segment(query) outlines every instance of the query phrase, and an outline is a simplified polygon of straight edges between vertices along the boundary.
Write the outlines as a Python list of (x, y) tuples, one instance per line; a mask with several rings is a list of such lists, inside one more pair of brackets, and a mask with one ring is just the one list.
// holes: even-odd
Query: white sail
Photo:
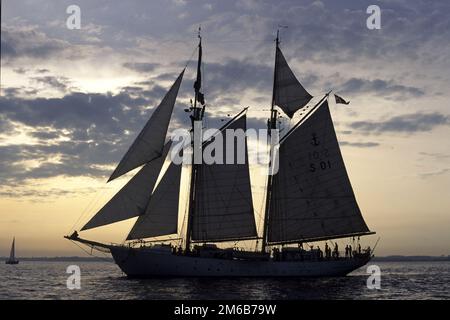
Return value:
[(160, 156), (162, 152), (163, 147), (172, 113), (184, 72), (184, 69), (180, 74), (175, 82), (165, 96), (160, 104), (155, 110), (147, 123), (120, 162), (108, 181), (112, 180)]
[(151, 197), (147, 208), (144, 214), (139, 217), (129, 234), (127, 240), (146, 238), (172, 234), (177, 233), (178, 223), (178, 215), (180, 191), (182, 164), (177, 165), (171, 162), (166, 172), (157, 186)]
[(140, 215), (144, 213), (159, 175), (165, 159), (171, 147), (171, 141), (168, 141), (164, 147), (162, 156), (147, 164), (107, 203), (102, 208), (81, 230), (85, 230), (105, 225), (124, 220)]
[(280, 49), (277, 46), (276, 53), (274, 83), (274, 90), (273, 94), (274, 104), (279, 106), (291, 119), (295, 112), (304, 106), (310, 101), (312, 97), (304, 88), (297, 79), (287, 63)]
[[(255, 237), (257, 236), (252, 199), (247, 150), (247, 142), (245, 139), (245, 163), (241, 164), (226, 164), (226, 147), (227, 141), (226, 136), (224, 133), (223, 145), (224, 147), (223, 164), (204, 164), (200, 165), (197, 175), (195, 190), (195, 205), (192, 219), (192, 241), (216, 241), (231, 240)], [(246, 130), (246, 116), (244, 115), (222, 129), (239, 129)], [(233, 142), (234, 147), (235, 163), (236, 163), (237, 148), (238, 144)], [(207, 142), (204, 147), (208, 146)]]
[(274, 176), (271, 193), (268, 232), (268, 242), (275, 243), (299, 240), (303, 241), (332, 238), (349, 235), (364, 234), (370, 232), (364, 221), (354, 195), (344, 164), (334, 129), (328, 105), (326, 100), (308, 119), (291, 133), (281, 144), (279, 151), (279, 169), (278, 174)]

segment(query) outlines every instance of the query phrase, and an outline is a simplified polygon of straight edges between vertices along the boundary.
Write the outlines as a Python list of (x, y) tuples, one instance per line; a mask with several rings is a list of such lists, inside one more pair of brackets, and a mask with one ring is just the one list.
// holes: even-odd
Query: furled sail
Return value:
[(182, 164), (175, 164), (172, 162), (169, 166), (166, 172), (157, 186), (151, 197), (147, 208), (144, 214), (139, 217), (128, 236), (127, 240), (146, 238), (172, 234), (177, 233), (180, 189), (182, 168)]
[(175, 82), (165, 96), (160, 104), (155, 110), (147, 123), (120, 162), (108, 181), (112, 180), (160, 156), (163, 148), (170, 120), (178, 93), (184, 72), (184, 69), (180, 74)]
[(276, 53), (275, 66), (273, 99), (274, 104), (279, 106), (291, 119), (295, 112), (304, 106), (310, 101), (312, 97), (304, 88), (297, 79), (285, 59), (281, 51), (277, 46)]
[(282, 141), (279, 150), (279, 172), (274, 176), (271, 194), (268, 227), (268, 243), (323, 240), (337, 237), (367, 234), (369, 230), (364, 221), (354, 195), (340, 150), (334, 129), (327, 101), (325, 101), (309, 118)]
[(166, 157), (172, 144), (170, 140), (164, 147), (162, 156), (147, 164), (107, 203), (103, 207), (81, 230), (85, 230), (105, 225), (124, 220), (140, 215), (144, 213)]
[[(257, 234), (254, 216), (249, 170), (246, 138), (243, 143), (245, 150), (238, 150), (239, 143), (234, 143), (234, 138), (228, 137), (225, 133), (225, 129), (239, 129), (246, 130), (246, 116), (243, 115), (221, 130), (223, 138), (223, 164), (216, 163), (200, 165), (197, 174), (195, 194), (195, 204), (192, 219), (192, 241), (219, 241), (236, 240), (248, 238), (255, 238)], [(226, 164), (227, 154), (226, 144), (232, 144), (234, 152), (234, 164)], [(245, 158), (242, 164), (237, 163), (237, 152), (245, 152)], [(205, 143), (203, 147), (207, 147), (210, 143)]]

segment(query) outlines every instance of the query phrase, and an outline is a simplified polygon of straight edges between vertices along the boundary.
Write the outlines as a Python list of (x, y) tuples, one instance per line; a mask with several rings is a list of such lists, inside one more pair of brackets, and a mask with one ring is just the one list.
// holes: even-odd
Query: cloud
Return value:
[[(137, 87), (126, 87), (117, 94), (103, 94), (71, 92), (60, 98), (22, 98), (13, 95), (17, 90), (4, 97), (0, 97), (0, 131), (11, 133), (12, 123), (19, 132), (26, 132), (29, 137), (34, 139), (32, 144), (15, 143), (12, 139), (8, 140), (9, 144), (0, 146), (0, 182), (3, 186), (20, 185), (31, 179), (49, 178), (59, 176), (78, 176), (105, 177), (111, 173), (111, 169), (120, 159), (151, 115), (153, 107), (148, 109), (148, 105), (156, 106), (168, 88), (155, 86), (147, 90)], [(175, 124), (181, 121), (181, 117), (188, 119), (181, 109), (185, 106), (179, 102), (172, 118)]]
[(450, 154), (447, 154), (435, 152), (419, 152), (419, 154), (425, 156), (430, 157), (436, 160), (445, 160), (443, 161), (450, 159)]
[(271, 92), (272, 78), (273, 68), (262, 64), (258, 64), (248, 59), (241, 60), (233, 59), (229, 59), (221, 63), (208, 63), (206, 69), (204, 77), (208, 80), (205, 90), (205, 94), (207, 94), (207, 98), (217, 98), (221, 96), (234, 95), (242, 94), (245, 91), (249, 89), (256, 89), (263, 91)]
[(387, 81), (379, 79), (371, 80), (364, 79), (358, 78), (351, 78), (340, 86), (340, 92), (351, 93), (367, 94), (367, 93), (379, 95), (379, 96), (394, 95), (402, 97), (418, 97), (422, 96), (426, 93), (421, 89), (414, 87), (401, 85), (396, 83), (392, 80)]
[(123, 66), (124, 67), (128, 69), (142, 73), (147, 73), (155, 70), (159, 65), (158, 63), (150, 63), (130, 62), (126, 62), (128, 63), (124, 63)]
[(390, 132), (409, 133), (430, 131), (439, 126), (450, 124), (450, 117), (437, 112), (432, 113), (419, 113), (396, 116), (384, 121), (357, 121), (350, 124), (350, 127), (360, 131), (377, 134), (385, 132)]
[(43, 68), (42, 69), (38, 69), (37, 68), (36, 73), (42, 74), (51, 72), (50, 71), (50, 70)]
[(66, 197), (70, 195), (91, 194), (95, 193), (97, 189), (91, 188), (81, 188), (69, 190), (60, 188), (41, 189), (25, 188), (20, 188), (17, 187), (13, 188), (8, 188), (0, 189), (0, 196), (2, 197), (15, 198), (20, 199), (25, 197), (30, 198), (40, 198), (38, 202), (43, 202), (43, 198), (45, 202), (49, 202), (52, 200), (44, 199), (49, 197), (53, 199), (57, 197)]
[(450, 168), (442, 168), (444, 169), (440, 169), (433, 171), (423, 173), (419, 173), (419, 176), (424, 179), (434, 177), (439, 176), (450, 173)]
[(34, 28), (2, 28), (2, 57), (9, 59), (14, 59), (22, 57), (27, 57), (43, 59), (50, 57), (57, 53), (61, 52), (68, 46), (67, 42), (61, 40), (48, 38), (45, 33), (39, 31)]
[(347, 146), (359, 148), (367, 148), (378, 147), (380, 144), (376, 142), (355, 142), (341, 141), (338, 143), (342, 146)]
[(15, 73), (20, 74), (26, 74), (28, 70), (24, 68), (20, 67), (22, 68), (17, 68), (13, 70)]
[(41, 83), (58, 90), (64, 92), (68, 89), (69, 79), (65, 77), (47, 76), (41, 76), (39, 77), (32, 77), (31, 79), (37, 83)]

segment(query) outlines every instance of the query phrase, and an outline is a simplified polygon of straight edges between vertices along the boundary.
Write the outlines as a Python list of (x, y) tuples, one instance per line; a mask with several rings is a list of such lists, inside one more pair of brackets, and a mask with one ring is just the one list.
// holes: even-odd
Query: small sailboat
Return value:
[[(328, 248), (324, 256), (318, 247), (310, 244), (319, 241), (328, 241), (341, 238), (357, 239), (359, 248), (359, 237), (372, 234), (362, 216), (344, 165), (328, 104), (328, 92), (315, 105), (309, 105), (312, 97), (300, 83), (290, 68), (279, 46), (278, 34), (276, 41), (274, 80), (268, 130), (277, 130), (279, 113), (283, 111), (290, 119), (298, 110), (302, 118), (280, 139), (279, 148), (270, 150), (271, 155), (278, 151), (279, 173), (268, 174), (265, 190), (265, 208), (263, 226), (259, 232), (255, 220), (248, 162), (229, 164), (191, 162), (189, 166), (190, 185), (183, 225), (179, 228), (179, 203), (182, 192), (180, 185), (182, 165), (171, 162), (157, 185), (158, 178), (173, 141), (166, 141), (167, 129), (185, 70), (182, 71), (126, 154), (110, 177), (109, 182), (138, 167), (142, 167), (133, 178), (82, 227), (81, 232), (134, 217), (138, 217), (124, 244), (105, 244), (81, 238), (76, 230), (66, 238), (112, 254), (117, 265), (130, 277), (178, 276), (237, 277), (299, 277), (342, 276), (366, 264), (372, 257), (372, 250), (346, 252), (346, 257), (340, 256), (335, 242), (333, 256)], [(197, 74), (194, 101), (189, 109), (193, 133), (195, 122), (202, 122), (205, 114), (205, 98), (201, 90), (202, 41), (199, 34)], [(223, 132), (228, 129), (246, 131), (246, 110), (244, 109), (218, 131)], [(255, 240), (255, 250), (243, 250), (236, 248), (236, 242)], [(196, 160), (196, 151), (192, 143), (190, 156)], [(202, 147), (204, 151), (213, 140), (206, 140)], [(309, 250), (303, 249), (303, 245), (311, 245)]]
[(19, 262), (19, 261), (15, 256), (15, 238), (13, 238), (13, 240), (12, 244), (9, 258), (4, 262), (7, 264), (18, 264)]

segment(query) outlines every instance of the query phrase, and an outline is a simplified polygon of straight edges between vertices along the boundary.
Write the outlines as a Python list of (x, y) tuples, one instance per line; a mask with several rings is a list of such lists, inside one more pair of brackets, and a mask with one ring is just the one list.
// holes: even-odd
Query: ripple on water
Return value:
[[(368, 275), (365, 268), (358, 269), (347, 277), (310, 279), (210, 279), (193, 278), (151, 279), (144, 280), (134, 279), (127, 279), (115, 264), (108, 262), (58, 262), (24, 261), (15, 266), (0, 265), (0, 299), (450, 299), (450, 262), (375, 262), (381, 269), (381, 290), (369, 290), (366, 285)], [(78, 264), (81, 269), (81, 290), (68, 290), (66, 286), (67, 276), (66, 269), (69, 264)]]

